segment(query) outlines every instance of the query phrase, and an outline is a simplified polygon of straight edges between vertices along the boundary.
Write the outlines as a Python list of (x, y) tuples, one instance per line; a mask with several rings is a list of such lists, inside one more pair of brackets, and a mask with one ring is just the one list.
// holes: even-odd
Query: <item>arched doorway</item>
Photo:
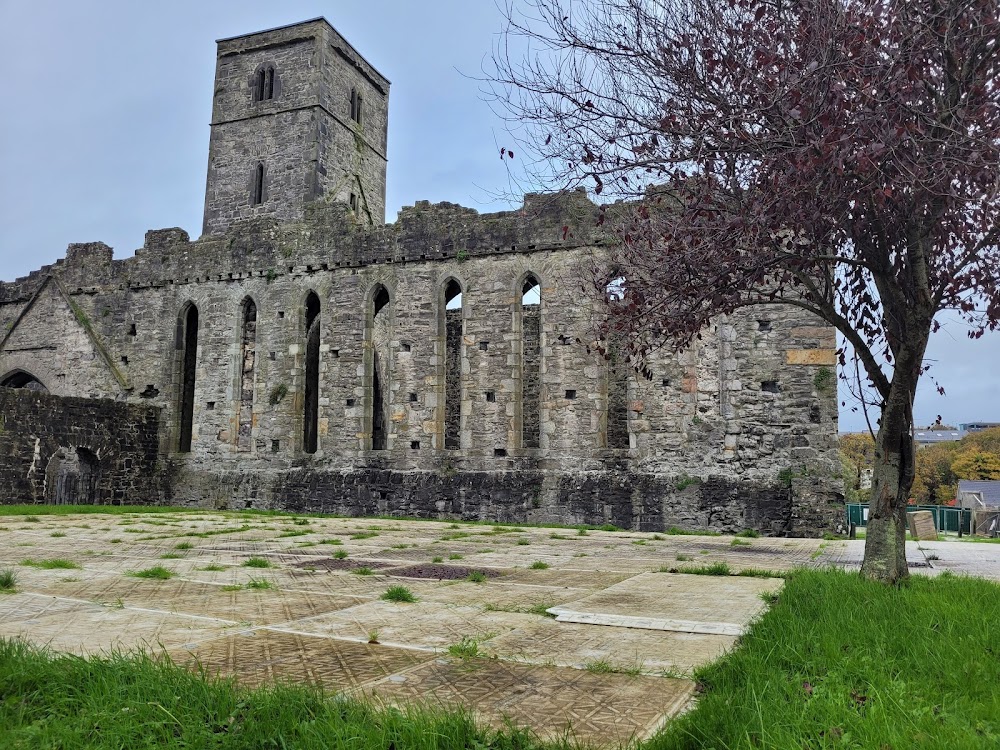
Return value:
[(46, 467), (44, 494), (46, 503), (79, 505), (94, 504), (96, 500), (99, 471), (99, 464), (96, 456), (88, 449), (76, 446), (61, 447), (52, 455)]
[(48, 393), (47, 387), (33, 375), (22, 370), (16, 370), (5, 376), (0, 382), (0, 387), (20, 389), (21, 388), (37, 392)]

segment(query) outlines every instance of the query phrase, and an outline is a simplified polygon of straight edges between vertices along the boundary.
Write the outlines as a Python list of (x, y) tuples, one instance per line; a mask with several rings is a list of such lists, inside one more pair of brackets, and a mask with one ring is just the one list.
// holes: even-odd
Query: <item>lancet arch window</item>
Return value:
[(367, 361), (367, 376), (366, 380), (367, 398), (367, 414), (370, 426), (370, 449), (375, 450), (386, 450), (388, 446), (388, 416), (390, 372), (391, 362), (389, 344), (391, 337), (391, 299), (388, 289), (380, 283), (373, 288), (369, 298), (366, 333), (369, 344), (370, 357)]
[(443, 442), (445, 450), (453, 450), (461, 448), (462, 409), (462, 358), (464, 342), (464, 324), (463, 291), (461, 284), (453, 278), (446, 281), (442, 290), (443, 297), (442, 302), (443, 315), (440, 320), (442, 333), (440, 344), (444, 353), (443, 361), (444, 367), (443, 381), (444, 385), (443, 412)]
[(252, 99), (255, 103), (274, 99), (276, 94), (276, 73), (273, 64), (259, 67), (253, 76), (252, 95)]
[(521, 348), (520, 419), (521, 444), (523, 448), (540, 448), (541, 430), (541, 319), (542, 309), (541, 286), (535, 274), (527, 273), (520, 284), (521, 302), (519, 308)]
[(263, 162), (258, 162), (254, 167), (252, 175), (251, 192), (251, 205), (255, 206), (260, 205), (265, 201), (265, 167)]
[(175, 358), (179, 372), (177, 393), (178, 433), (177, 450), (182, 453), (190, 452), (192, 447), (194, 420), (194, 403), (197, 367), (197, 354), (199, 319), (199, 313), (195, 303), (187, 303), (178, 317), (175, 333)]
[(252, 436), (255, 378), (257, 326), (257, 306), (252, 298), (247, 297), (241, 306), (240, 358), (238, 364), (239, 376), (237, 450), (242, 451), (250, 451), (252, 447)]
[(319, 360), (321, 320), (320, 315), (320, 301), (315, 292), (309, 292), (305, 302), (304, 326), (305, 330), (305, 367), (303, 411), (303, 450), (310, 455), (318, 450), (319, 394)]

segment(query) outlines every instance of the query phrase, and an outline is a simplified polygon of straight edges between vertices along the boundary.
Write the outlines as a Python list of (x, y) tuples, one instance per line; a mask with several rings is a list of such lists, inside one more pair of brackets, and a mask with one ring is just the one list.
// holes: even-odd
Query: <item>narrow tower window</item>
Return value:
[(444, 291), (444, 373), (444, 449), (459, 449), (461, 445), (462, 366), (463, 318), (462, 287), (456, 280), (452, 279), (447, 282)]
[(255, 206), (263, 203), (264, 199), (264, 166), (262, 162), (256, 165), (253, 176), (253, 182), (251, 190), (251, 204)]
[(263, 95), (263, 99), (268, 100), (273, 99), (274, 93), (274, 67), (268, 67), (265, 72), (265, 77)]
[(351, 88), (350, 105), (350, 118), (360, 126), (362, 123), (362, 118), (363, 98), (361, 93), (355, 88)]
[(387, 288), (378, 284), (373, 295), (369, 331), (372, 352), (369, 402), (371, 406), (371, 450), (385, 450), (387, 446), (387, 428), (386, 411), (389, 389), (389, 361), (390, 319), (388, 312), (390, 298)]
[(274, 99), (276, 84), (276, 77), (274, 65), (269, 65), (264, 67), (259, 68), (254, 75), (252, 85), (252, 99), (254, 103)]
[(541, 374), (541, 288), (537, 279), (529, 273), (522, 285), (522, 296), (520, 312), (521, 324), (521, 432), (522, 448), (538, 448), (540, 444), (541, 420), (540, 416)]
[(257, 315), (257, 309), (253, 299), (247, 298), (243, 304), (242, 317), (241, 352), (239, 363), (240, 373), (239, 404), (237, 446), (238, 451), (251, 451), (252, 435), (255, 359)]
[(305, 319), (305, 336), (306, 340), (305, 361), (304, 411), (303, 416), (303, 448), (305, 452), (311, 454), (316, 452), (318, 447), (318, 410), (320, 327), (320, 302), (316, 293), (310, 292), (306, 300)]
[(197, 357), (197, 345), (199, 318), (197, 307), (191, 303), (178, 318), (175, 340), (175, 347), (180, 364), (180, 381), (178, 410), (179, 414), (179, 433), (178, 450), (183, 453), (190, 452), (192, 445), (194, 400)]

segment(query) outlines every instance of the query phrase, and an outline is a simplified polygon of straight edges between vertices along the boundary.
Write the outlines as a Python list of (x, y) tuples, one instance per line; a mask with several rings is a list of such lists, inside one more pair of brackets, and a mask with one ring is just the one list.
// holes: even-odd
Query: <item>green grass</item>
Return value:
[(342, 549), (337, 551), (333, 554), (333, 558), (340, 560), (340, 559), (344, 559), (348, 557), (348, 552)]
[(334, 538), (330, 538), (328, 539), (319, 540), (318, 544), (333, 545), (342, 545), (342, 540)]
[(531, 569), (542, 570), (548, 569), (551, 566), (543, 561), (534, 561), (530, 566)]
[(17, 572), (8, 568), (0, 569), (0, 591), (7, 592), (12, 592), (16, 590), (18, 579)]
[(467, 581), (475, 583), (482, 583), (487, 580), (487, 576), (483, 572), (479, 571), (470, 571), (466, 577)]
[(60, 538), (65, 537), (68, 535), (64, 532), (57, 531), (49, 534), (50, 537), (55, 538)]
[(699, 536), (719, 536), (722, 535), (718, 532), (706, 530), (684, 530), (672, 525), (664, 533), (668, 535)]
[(193, 544), (189, 542), (182, 542), (175, 545), (175, 549), (180, 550), (189, 550), (194, 548)]
[(356, 575), (365, 576), (374, 575), (374, 571), (372, 568), (365, 566), (361, 566), (350, 571)]
[(201, 567), (197, 570), (206, 571), (222, 571), (227, 569), (227, 566), (217, 563), (212, 563)]
[(131, 571), (127, 573), (128, 576), (137, 578), (159, 580), (166, 580), (172, 578), (175, 574), (171, 571), (161, 566), (156, 566), (137, 571)]
[(275, 590), (277, 587), (271, 580), (251, 578), (245, 585), (245, 588), (253, 590)]
[(697, 670), (694, 677), (705, 689), (694, 709), (671, 724), (647, 746), (648, 750), (678, 750), (689, 748), (912, 748), (985, 749), (1000, 747), (1000, 660), (986, 650), (1000, 640), (1000, 587), (996, 583), (944, 574), (936, 578), (915, 577), (897, 589), (865, 581), (855, 574), (832, 571), (799, 570), (786, 583), (776, 604), (740, 638), (740, 646), (717, 663)]
[(731, 571), (725, 562), (717, 562), (708, 565), (680, 568), (679, 572), (687, 574), (696, 575), (725, 576), (731, 575)]
[(750, 542), (738, 537), (734, 537), (730, 542), (730, 546), (736, 547), (737, 546), (750, 546), (751, 544)]
[(275, 567), (268, 559), (261, 557), (250, 557), (241, 564), (244, 567), (263, 569)]
[(747, 529), (734, 535), (738, 537), (753, 538), (759, 538), (760, 534), (757, 530), (753, 529)]
[(463, 555), (457, 553), (453, 553), (448, 555), (448, 560), (458, 560), (463, 559)]
[(355, 540), (363, 540), (373, 538), (378, 536), (378, 532), (369, 531), (364, 532), (360, 532), (350, 535), (350, 539)]
[(81, 565), (70, 560), (60, 558), (43, 560), (25, 559), (20, 562), (20, 565), (25, 566), (48, 570), (67, 569), (82, 569)]
[(401, 603), (411, 603), (417, 601), (417, 599), (410, 589), (405, 586), (399, 585), (395, 585), (388, 588), (380, 597), (382, 600)]
[(470, 716), (411, 708), (379, 708), (349, 698), (325, 696), (315, 688), (283, 684), (253, 690), (186, 671), (157, 656), (120, 654), (86, 659), (36, 650), (18, 641), (0, 641), (0, 693), (11, 698), (0, 702), (0, 746), (7, 748), (86, 748), (97, 750), (128, 748), (247, 750), (261, 748), (307, 750), (404, 748), (408, 750), (528, 750), (536, 745), (525, 733), (500, 733), (476, 727)]
[(442, 563), (444, 559), (444, 558), (440, 556), (436, 556), (432, 558), (431, 562), (434, 563)]
[(469, 659), (481, 656), (482, 654), (479, 650), (479, 643), (477, 639), (467, 636), (463, 636), (458, 644), (449, 645), (447, 651), (451, 656), (463, 659)]

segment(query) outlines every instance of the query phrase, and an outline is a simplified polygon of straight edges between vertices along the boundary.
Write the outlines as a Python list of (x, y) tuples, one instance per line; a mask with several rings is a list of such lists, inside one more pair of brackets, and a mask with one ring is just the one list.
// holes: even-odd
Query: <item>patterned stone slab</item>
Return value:
[(564, 738), (601, 746), (622, 746), (652, 734), (666, 718), (682, 710), (693, 696), (695, 684), (688, 680), (612, 674), (597, 675), (577, 669), (528, 665), (495, 660), (474, 659), (466, 661), (448, 658), (431, 660), (403, 674), (393, 675), (364, 690), (367, 694), (395, 704), (419, 703), (424, 705), (466, 708), (481, 720), (500, 729), (509, 722), (531, 729), (543, 739), (552, 740)]

